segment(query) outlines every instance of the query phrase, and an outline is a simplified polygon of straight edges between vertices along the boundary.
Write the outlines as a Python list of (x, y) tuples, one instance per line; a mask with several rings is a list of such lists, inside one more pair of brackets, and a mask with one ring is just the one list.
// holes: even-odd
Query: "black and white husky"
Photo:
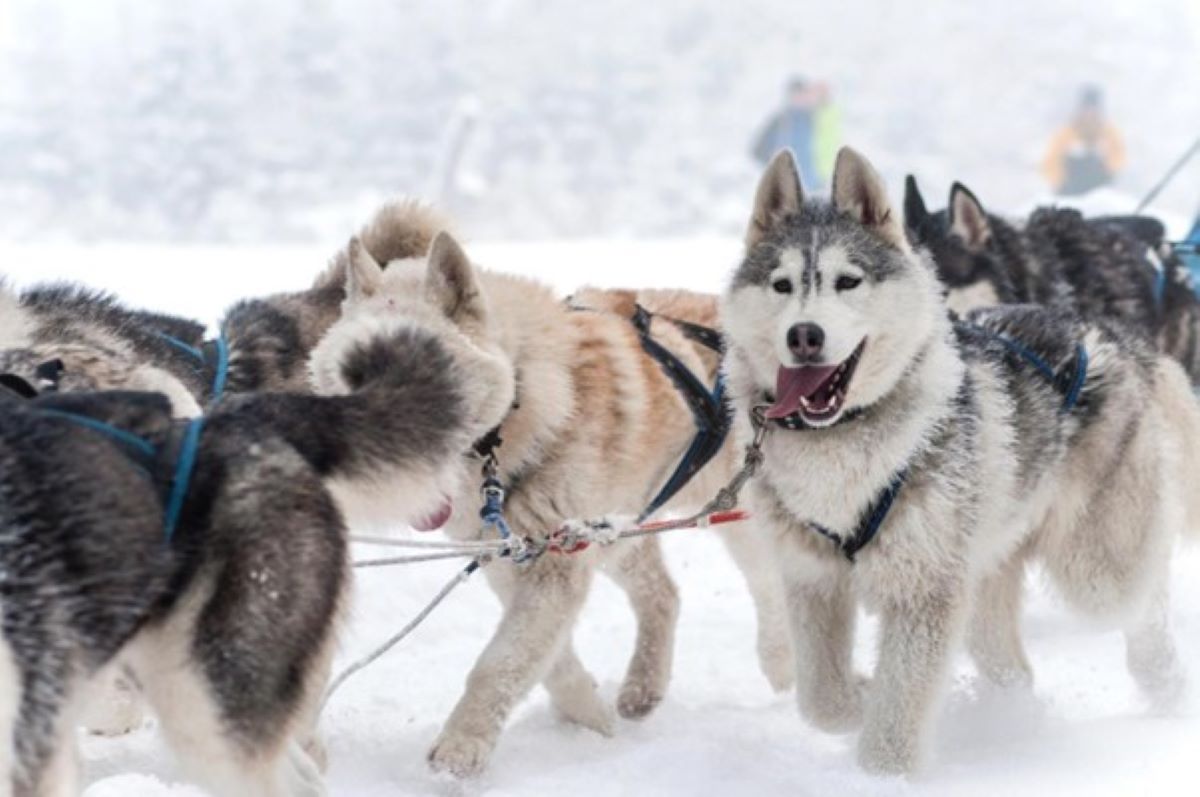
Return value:
[(462, 339), (448, 342), (416, 322), (349, 318), (335, 325), (314, 359), (325, 395), (265, 394), (226, 398), (203, 421), (177, 421), (168, 397), (152, 393), (74, 393), (21, 398), (0, 390), (0, 739), (0, 794), (69, 795), (79, 792), (74, 748), (76, 714), (91, 682), (119, 659), (155, 708), (166, 737), (194, 779), (222, 795), (323, 795), (319, 772), (305, 748), (327, 676), (338, 622), (348, 588), (346, 518), (380, 484), (387, 484), (397, 522), (441, 497), (445, 470), (506, 412), (515, 386), (495, 355)]
[(1164, 241), (1165, 229), (1156, 219), (1139, 216), (1084, 218), (1076, 209), (1041, 207), (1014, 224), (986, 211), (973, 193), (960, 183), (953, 184), (945, 210), (929, 211), (913, 177), (908, 176), (905, 193), (905, 223), (915, 244), (929, 251), (947, 288), (949, 305), (959, 312), (1000, 303), (1038, 303), (1091, 319), (1124, 324), (1130, 333), (1144, 336), (1183, 365), (1193, 382), (1200, 382), (1200, 304), (1185, 265)]
[[(1031, 306), (989, 309), (956, 324), (949, 313), (929, 254), (913, 249), (873, 167), (847, 148), (838, 157), (829, 204), (804, 197), (791, 155), (778, 156), (762, 177), (746, 239), (746, 253), (722, 301), (731, 392), (744, 434), (755, 411), (766, 425), (763, 468), (750, 486), (750, 508), (774, 540), (786, 588), (796, 652), (799, 709), (823, 730), (844, 731), (863, 725), (857, 749), (862, 766), (877, 772), (910, 773), (926, 752), (951, 653), (963, 638), (984, 676), (1003, 685), (1028, 685), (1033, 677), (1018, 633), (1023, 569), (1035, 559), (1071, 605), (1088, 614), (1112, 620), (1125, 631), (1128, 667), (1138, 684), (1155, 700), (1172, 700), (1184, 681), (1168, 627), (1166, 572), (1174, 540), (1196, 509), (1200, 424), (1188, 381), (1178, 365), (1131, 338)], [(870, 680), (855, 673), (851, 659), (856, 609), (861, 603), (881, 618), (878, 663)]]

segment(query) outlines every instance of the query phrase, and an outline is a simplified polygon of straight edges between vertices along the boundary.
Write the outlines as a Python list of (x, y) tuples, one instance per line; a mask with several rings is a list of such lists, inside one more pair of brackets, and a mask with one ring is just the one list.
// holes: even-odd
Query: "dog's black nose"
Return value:
[(819, 325), (805, 322), (796, 324), (789, 328), (787, 335), (787, 344), (790, 350), (801, 363), (809, 362), (816, 359), (820, 354), (825, 338), (825, 333)]

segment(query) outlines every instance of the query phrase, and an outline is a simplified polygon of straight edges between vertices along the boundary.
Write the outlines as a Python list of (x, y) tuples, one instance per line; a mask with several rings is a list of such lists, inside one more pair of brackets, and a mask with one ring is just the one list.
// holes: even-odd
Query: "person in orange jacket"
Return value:
[(1125, 165), (1125, 153), (1123, 141), (1117, 129), (1106, 117), (1103, 106), (1103, 94), (1097, 86), (1086, 86), (1081, 93), (1079, 103), (1070, 122), (1053, 136), (1041, 166), (1042, 172), (1056, 193), (1063, 196), (1079, 195), (1112, 183), (1116, 175)]

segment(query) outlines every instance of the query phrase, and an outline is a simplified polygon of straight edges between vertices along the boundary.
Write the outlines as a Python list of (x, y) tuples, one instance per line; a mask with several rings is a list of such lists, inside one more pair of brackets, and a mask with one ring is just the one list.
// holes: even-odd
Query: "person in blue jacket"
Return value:
[(786, 84), (783, 106), (771, 115), (755, 140), (752, 153), (756, 161), (765, 166), (778, 151), (787, 148), (793, 150), (805, 189), (819, 190), (824, 182), (817, 168), (815, 154), (815, 143), (820, 99), (818, 87), (801, 77), (794, 77)]

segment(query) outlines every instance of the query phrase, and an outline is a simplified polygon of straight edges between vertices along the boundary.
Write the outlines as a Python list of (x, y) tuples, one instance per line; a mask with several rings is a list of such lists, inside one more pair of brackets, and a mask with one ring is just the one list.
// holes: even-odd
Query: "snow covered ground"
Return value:
[[(604, 739), (559, 721), (540, 692), (520, 708), (502, 739), (490, 770), (477, 782), (462, 787), (429, 775), (423, 756), (459, 694), (465, 675), (493, 629), (499, 608), (481, 578), (464, 585), (407, 643), (344, 688), (330, 705), (323, 725), (331, 754), (331, 793), (356, 796), (462, 794), (510, 797), (547, 795), (1036, 795), (1189, 795), (1200, 793), (1200, 687), (1169, 716), (1149, 716), (1125, 671), (1120, 636), (1073, 618), (1032, 578), (1025, 634), (1038, 678), (1035, 699), (997, 695), (975, 683), (969, 663), (960, 659), (938, 736), (936, 765), (914, 781), (882, 780), (859, 773), (853, 761), (853, 737), (828, 737), (803, 724), (789, 696), (774, 695), (758, 672), (753, 648), (753, 611), (739, 576), (715, 538), (703, 532), (680, 532), (664, 541), (670, 568), (681, 588), (683, 605), (672, 691), (658, 711), (643, 723), (620, 722), (616, 738)], [(326, 259), (323, 250), (136, 247), (0, 247), (0, 272), (20, 284), (65, 276), (116, 291), (129, 302), (214, 320), (234, 298), (305, 286)], [(468, 249), (481, 264), (544, 278), (565, 291), (584, 282), (606, 285), (681, 285), (717, 291), (737, 256), (736, 240), (714, 239), (649, 243), (473, 244)], [(442, 563), (360, 573), (356, 603), (338, 667), (382, 641), (414, 614), (451, 575), (456, 565)], [(182, 797), (201, 793), (178, 782), (177, 770), (152, 727), (122, 739), (84, 741), (89, 797)], [(633, 641), (633, 622), (622, 593), (599, 580), (576, 632), (579, 652), (613, 700)], [(1179, 555), (1173, 574), (1177, 638), (1195, 679), (1200, 679), (1200, 550), (1194, 548)], [(858, 650), (862, 668), (871, 664), (873, 626), (867, 622)]]

